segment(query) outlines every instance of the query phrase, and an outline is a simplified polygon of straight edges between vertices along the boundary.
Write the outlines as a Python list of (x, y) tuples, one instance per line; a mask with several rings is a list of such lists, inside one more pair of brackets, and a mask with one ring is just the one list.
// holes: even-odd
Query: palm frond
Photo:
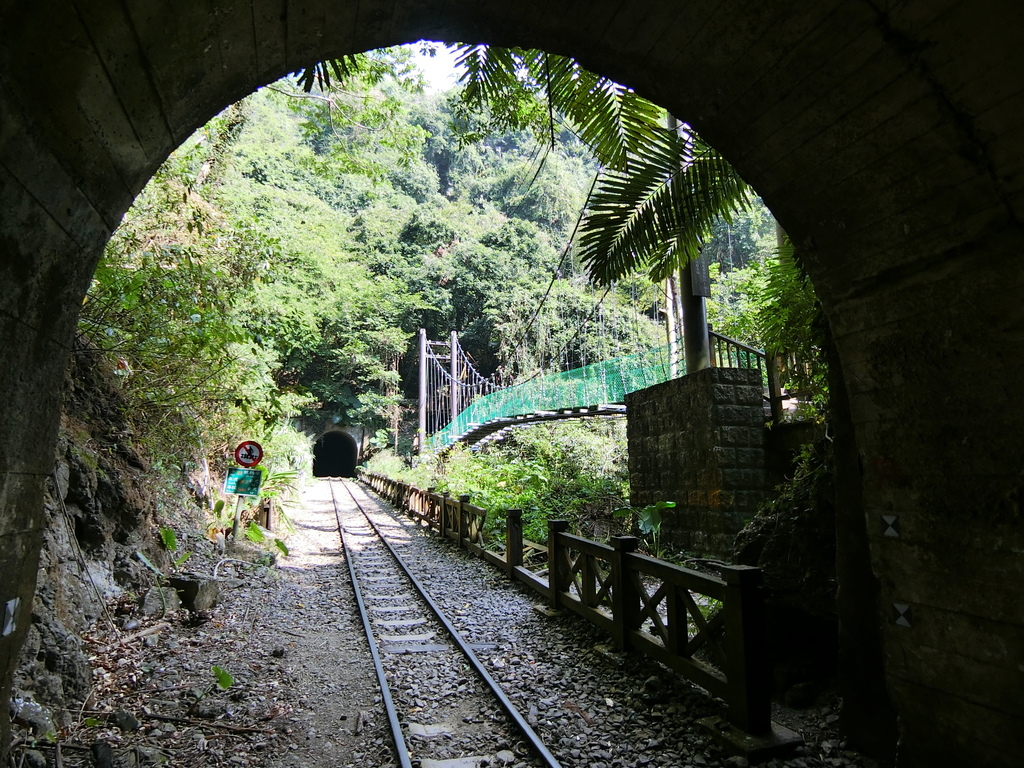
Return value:
[(321, 91), (329, 90), (331, 82), (332, 71), (337, 81), (343, 81), (363, 69), (365, 65), (358, 54), (347, 54), (338, 58), (319, 61), (307, 66), (293, 74), (296, 74), (298, 83), (306, 93), (311, 92), (314, 85), (318, 86)]
[(665, 142), (668, 131), (663, 125), (664, 111), (618, 83), (583, 68), (573, 59), (535, 49), (503, 48), (481, 45), (455, 46), (458, 65), (463, 68), (460, 108), (463, 112), (490, 113), (493, 126), (505, 130), (530, 129), (553, 144), (555, 118), (566, 122), (604, 167), (626, 169), (630, 157), (642, 155)]
[(486, 126), (483, 131), (469, 132), (471, 141), (490, 130), (505, 131), (530, 130), (536, 132), (541, 130), (545, 111), (538, 97), (540, 85), (525, 73), (524, 50), (511, 48), (499, 48), (482, 45), (455, 45), (456, 64), (464, 70), (459, 82), (463, 87), (458, 99), (453, 105), (456, 115), (468, 122), (472, 122), (469, 118), (483, 116)]
[(642, 155), (652, 147), (664, 143), (666, 130), (661, 124), (664, 114), (660, 108), (621, 85), (605, 77), (594, 74), (567, 57), (540, 52), (550, 73), (545, 94), (553, 110), (562, 115), (572, 126), (581, 140), (588, 146), (602, 165), (609, 168), (625, 169), (630, 155)]
[(642, 156), (631, 156), (628, 170), (609, 170), (604, 173), (593, 196), (579, 235), (579, 255), (591, 278), (603, 285), (639, 270), (647, 270), (652, 280), (661, 280), (699, 254), (702, 243), (716, 218), (730, 215), (748, 204), (748, 188), (732, 167), (715, 151), (690, 135), (663, 145), (655, 145), (652, 153)]
[(553, 115), (558, 114), (590, 149), (604, 169), (579, 234), (579, 254), (592, 279), (605, 285), (642, 268), (658, 281), (697, 256), (713, 222), (722, 215), (726, 218), (748, 204), (748, 188), (729, 163), (691, 131), (680, 134), (664, 125), (665, 111), (622, 85), (584, 69), (573, 59), (533, 49), (505, 49), (486, 46), (461, 46), (458, 63), (467, 69), (460, 82), (465, 86), (461, 99), (463, 106), (491, 112), (493, 124), (501, 128), (530, 129), (554, 142)]
[(514, 50), (483, 45), (456, 45), (456, 64), (465, 70), (458, 82), (464, 86), (462, 99), (482, 109), (496, 100), (501, 100), (506, 93), (519, 89), (522, 84), (516, 76), (517, 64)]

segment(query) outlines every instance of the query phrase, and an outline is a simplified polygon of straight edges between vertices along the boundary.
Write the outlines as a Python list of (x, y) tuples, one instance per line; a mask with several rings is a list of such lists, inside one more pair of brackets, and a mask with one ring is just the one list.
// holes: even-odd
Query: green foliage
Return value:
[(588, 532), (595, 522), (607, 521), (613, 508), (621, 506), (627, 494), (628, 473), (625, 464), (625, 432), (623, 422), (565, 422), (515, 431), (505, 442), (474, 453), (458, 446), (428, 475), (424, 466), (410, 471), (392, 457), (376, 457), (368, 463), (368, 469), (404, 479), (421, 487), (434, 487), (454, 493), (470, 493), (473, 503), (488, 509), (487, 531), (504, 531), (505, 511), (510, 508), (523, 509), (524, 536), (535, 541), (546, 541), (548, 519), (568, 519), (577, 531)]
[[(558, 251), (568, 236), (596, 167), (585, 143), (552, 121), (552, 107), (504, 120), (505, 130), (468, 145), (460, 106), (418, 93), (418, 80), (406, 51), (390, 50), (305, 69), (301, 91), (285, 81), (264, 89), (220, 114), (173, 153), (134, 205), (110, 245), (82, 314), (82, 331), (117, 374), (139, 437), (164, 459), (158, 468), (187, 470), (203, 457), (215, 457), (243, 437), (256, 437), (267, 447), (271, 474), (293, 472), (309, 465), (309, 438), (279, 425), (296, 414), (367, 427), (379, 448), (393, 439), (416, 385), (409, 348), (420, 326), (439, 339), (455, 329), (483, 373), (500, 370), (507, 381), (545, 369), (571, 367), (652, 345), (658, 326), (646, 315), (652, 300), (626, 281), (603, 297), (588, 285), (576, 255)], [(641, 125), (635, 134), (625, 130), (628, 121), (655, 113), (627, 90), (584, 72), (572, 60), (527, 55), (526, 66), (544, 82), (589, 145), (637, 151), (666, 132)], [(568, 96), (588, 87), (603, 93), (603, 117), (587, 123)], [(548, 151), (542, 158), (533, 137), (546, 124)]]
[(571, 58), (534, 49), (507, 48), (479, 45), (456, 46), (457, 62), (466, 70), (460, 81), (464, 86), (457, 103), (457, 115), (467, 123), (478, 122), (478, 128), (466, 134), (476, 139), (484, 131), (491, 133), (525, 129), (546, 136), (548, 145), (554, 147), (558, 138), (558, 123), (565, 121), (604, 167), (624, 170), (633, 158), (643, 156), (665, 141), (665, 130), (659, 125), (663, 110), (618, 83), (585, 69)]
[[(712, 265), (713, 283), (713, 298), (709, 303), (709, 320), (717, 331), (770, 351), (781, 352), (783, 358), (782, 385), (789, 390), (802, 393), (802, 398), (811, 402), (819, 417), (827, 411), (828, 398), (826, 346), (828, 325), (820, 304), (791, 244), (776, 246), (774, 233), (769, 234), (762, 224), (760, 237), (749, 241), (753, 247), (744, 267), (725, 270), (720, 263)], [(756, 219), (759, 206), (754, 206), (752, 219), (738, 222), (740, 232), (757, 227)]]
[(648, 538), (652, 553), (659, 558), (664, 555), (661, 546), (660, 536), (663, 519), (662, 510), (676, 507), (675, 502), (661, 501), (642, 507), (624, 507), (614, 510), (613, 514), (617, 517), (634, 518), (640, 535)]
[(588, 214), (580, 233), (580, 257), (594, 280), (605, 285), (638, 270), (646, 271), (654, 282), (662, 280), (698, 256), (713, 223), (723, 215), (727, 218), (747, 205), (748, 188), (728, 163), (714, 150), (693, 134), (678, 136), (672, 131), (663, 143), (652, 146), (646, 154), (637, 157), (623, 170), (606, 170), (589, 203)]
[[(482, 372), (521, 380), (541, 371), (570, 368), (654, 346), (659, 332), (656, 289), (636, 278), (637, 269), (658, 280), (694, 255), (701, 243), (720, 271), (716, 330), (774, 348), (799, 351), (804, 361), (791, 374), (796, 385), (823, 379), (820, 310), (793, 260), (770, 258), (771, 220), (730, 166), (694, 133), (667, 130), (661, 110), (622, 86), (587, 71), (570, 59), (529, 50), (463, 47), (467, 72), (461, 97), (450, 101), (421, 95), (406, 52), (391, 50), (306, 68), (299, 91), (286, 81), (272, 85), (217, 116), (168, 159), (129, 212), (108, 248), (82, 312), (81, 332), (117, 375), (138, 437), (169, 465), (182, 468), (255, 435), (269, 451), (262, 494), (284, 504), (310, 460), (309, 438), (282, 423), (295, 414), (366, 427), (379, 449), (392, 439), (416, 388), (410, 346), (419, 327), (438, 339), (455, 330)], [(548, 519), (565, 517), (581, 531), (625, 504), (627, 479), (622, 425), (565, 424), (524, 430), (478, 454), (458, 450), (423, 484), (471, 493), (497, 528), (507, 508), (522, 508), (527, 538), (545, 540)], [(575, 252), (563, 250), (598, 164), (604, 168)], [(637, 526), (657, 551), (662, 505), (638, 511)], [(613, 286), (603, 295), (588, 283), (587, 274)], [(245, 535), (267, 543), (268, 533), (251, 524)], [(222, 501), (213, 513), (231, 523)]]
[(175, 552), (178, 548), (178, 544), (176, 534), (172, 528), (166, 527), (160, 527), (160, 536), (165, 548), (170, 552)]
[(671, 508), (675, 506), (675, 502), (666, 502), (662, 501), (655, 504), (646, 506), (637, 510), (637, 523), (639, 531), (644, 535), (656, 535), (660, 533), (662, 522), (661, 510), (667, 508)]
[[(178, 550), (178, 543), (175, 531), (171, 528), (166, 526), (160, 528), (159, 532), (163, 545), (169, 552), (173, 553)], [(174, 567), (179, 567), (185, 563), (191, 556), (192, 552), (186, 552), (173, 559)], [(143, 557), (140, 553), (140, 558)]]
[(435, 465), (433, 461), (428, 459), (414, 463), (408, 459), (399, 455), (392, 449), (386, 449), (375, 453), (363, 466), (369, 471), (383, 475), (390, 478), (400, 479), (417, 487), (425, 489), (433, 486), (435, 479), (434, 469)]
[(348, 58), (343, 64), (345, 77), (332, 81), (323, 77), (314, 89), (308, 81), (301, 83), (304, 93), (289, 87), (285, 81), (272, 87), (290, 97), (287, 104), (301, 119), (302, 136), (315, 153), (305, 159), (309, 167), (319, 178), (358, 173), (380, 181), (395, 168), (407, 168), (418, 158), (426, 133), (421, 127), (403, 118), (406, 112), (405, 95), (421, 90), (421, 83), (409, 50), (405, 48), (388, 48)]
[(759, 320), (761, 337), (767, 349), (785, 351), (782, 386), (810, 395), (820, 413), (825, 413), (828, 403), (827, 362), (825, 347), (827, 341), (828, 325), (820, 304), (806, 275), (790, 246), (786, 246), (777, 260), (770, 262), (762, 297), (763, 302)]
[(310, 466), (312, 461), (312, 446), (308, 435), (290, 423), (277, 423), (260, 435), (258, 441), (264, 449), (265, 455), (263, 464), (270, 474), (291, 471), (295, 473), (290, 476), (282, 475), (273, 479), (264, 478), (264, 485), (260, 490), (269, 487), (269, 492), (275, 492), (280, 497), (287, 496), (288, 492), (298, 492), (301, 475), (301, 470)]
[[(472, 115), (486, 115), (483, 126), (502, 129), (525, 129), (547, 134), (551, 147), (555, 142), (555, 123), (563, 119), (605, 166), (579, 233), (579, 258), (593, 280), (606, 285), (642, 269), (656, 282), (666, 278), (701, 253), (714, 260), (723, 274), (747, 266), (746, 273), (730, 275), (731, 285), (718, 287), (719, 311), (714, 323), (717, 331), (793, 355), (785, 370), (791, 388), (804, 388), (823, 400), (822, 316), (807, 282), (795, 273), (792, 258), (764, 259), (765, 241), (772, 236), (771, 217), (730, 165), (686, 125), (678, 131), (664, 127), (662, 110), (612, 82), (588, 72), (571, 60), (533, 50), (459, 46), (460, 61), (467, 71), (456, 112), (468, 126)], [(740, 297), (757, 295), (752, 302), (741, 303)]]
[(263, 477), (260, 489), (260, 497), (281, 500), (289, 493), (294, 493), (298, 491), (298, 471), (294, 469), (287, 469), (270, 471), (262, 467)]
[(217, 665), (213, 665), (211, 671), (215, 678), (217, 686), (222, 690), (228, 690), (234, 683), (234, 678), (227, 670)]
[[(225, 431), (278, 417), (280, 410), (273, 382), (260, 362), (266, 360), (235, 315), (237, 303), (255, 277), (267, 244), (226, 220), (199, 192), (201, 184), (210, 184), (214, 168), (219, 168), (229, 138), (237, 133), (236, 119), (219, 118), (174, 154), (144, 190), (109, 243), (81, 313), (80, 332), (100, 351), (119, 380), (137, 437), (163, 465), (186, 465), (205, 446), (218, 443)], [(246, 381), (245, 389), (239, 390), (238, 381)]]
[(722, 276), (765, 260), (777, 251), (777, 232), (775, 219), (760, 197), (751, 197), (748, 205), (728, 218), (720, 218), (713, 223), (708, 237), (701, 251), (712, 265), (718, 264)]
[(265, 543), (267, 540), (267, 536), (263, 529), (253, 521), (250, 521), (246, 527), (244, 533), (247, 539), (248, 539), (254, 543), (261, 544)]
[[(274, 90), (251, 97), (247, 102), (248, 123), (239, 136), (221, 200), (233, 214), (274, 235), (281, 256), (254, 289), (242, 311), (242, 321), (277, 360), (274, 382), (284, 391), (311, 398), (308, 407), (338, 415), (342, 423), (389, 424), (400, 401), (395, 367), (416, 327), (415, 313), (424, 301), (398, 281), (374, 276), (360, 260), (358, 242), (347, 234), (352, 227), (351, 211), (372, 203), (395, 159), (380, 158), (378, 142), (373, 145), (377, 166), (355, 164), (342, 167), (328, 157), (334, 152), (349, 152), (354, 159), (363, 155), (350, 142), (322, 132), (327, 117), (305, 103), (293, 108), (293, 101)], [(357, 197), (338, 198), (339, 191), (362, 189)], [(360, 187), (357, 178), (377, 179), (367, 187)]]
[[(234, 144), (236, 160), (225, 173), (231, 184), (223, 199), (230, 209), (256, 226), (273, 227), (276, 247), (287, 270), (274, 270), (258, 284), (243, 321), (261, 343), (272, 345), (281, 367), (274, 376), (279, 386), (312, 396), (311, 408), (336, 416), (338, 424), (357, 424), (391, 433), (401, 410), (410, 372), (400, 366), (418, 327), (425, 327), (433, 338), (445, 337), (453, 328), (485, 374), (502, 367), (511, 372), (532, 374), (538, 363), (559, 367), (600, 356), (612, 335), (616, 346), (648, 345), (652, 325), (616, 296), (599, 324), (585, 322), (597, 300), (571, 261), (564, 265), (564, 280), (558, 280), (559, 303), (541, 319), (541, 331), (528, 319), (558, 258), (549, 236), (565, 237), (582, 199), (591, 169), (572, 147), (549, 160), (535, 180), (530, 169), (533, 146), (516, 135), (498, 136), (458, 152), (447, 105), (394, 89), (386, 94), (394, 119), (407, 119), (423, 133), (419, 157), (407, 162), (374, 148), (374, 162), (384, 163), (384, 170), (323, 160), (334, 152), (358, 156), (370, 149), (338, 136), (348, 128), (325, 129), (327, 109), (316, 99), (295, 105), (278, 91), (254, 95), (246, 103), (247, 122)], [(370, 173), (372, 185), (356, 183), (359, 173)]]
[[(664, 126), (665, 111), (621, 85), (586, 70), (572, 59), (536, 50), (506, 49), (477, 45), (457, 46), (465, 85), (458, 102), (460, 116), (488, 114), (487, 128), (526, 129), (547, 134), (549, 146), (556, 146), (556, 123), (563, 120), (604, 167), (579, 234), (579, 256), (593, 280), (606, 285), (641, 269), (657, 281), (665, 278), (698, 255), (717, 218), (728, 217), (748, 204), (749, 189), (728, 162), (685, 125), (682, 132)], [(467, 134), (478, 136), (480, 128)]]
[(140, 562), (141, 562), (157, 576), (162, 578), (164, 574), (157, 566), (152, 563), (152, 561), (141, 552), (136, 551), (135, 555)]

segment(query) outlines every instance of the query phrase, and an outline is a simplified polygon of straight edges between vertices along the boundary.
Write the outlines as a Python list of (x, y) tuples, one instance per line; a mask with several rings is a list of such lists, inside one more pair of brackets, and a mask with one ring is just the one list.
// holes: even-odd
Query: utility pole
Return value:
[[(781, 376), (783, 360), (783, 350), (766, 350), (766, 361), (769, 397), (773, 424), (781, 423), (784, 417)], [(790, 259), (789, 255), (784, 257), (784, 247), (786, 243), (786, 234), (780, 223), (776, 220), (775, 224), (776, 232), (776, 241), (780, 262), (784, 259)]]
[[(682, 306), (683, 342), (687, 374), (710, 367), (710, 344), (705, 301), (705, 297), (711, 295), (706, 260), (698, 257), (679, 269), (678, 298)], [(669, 113), (668, 120), (669, 129), (678, 132), (680, 126), (678, 120)]]
[[(680, 270), (679, 292), (683, 307), (683, 342), (687, 373), (711, 367), (710, 356), (710, 344), (705, 301), (706, 293), (700, 282), (701, 273), (706, 273), (706, 262), (702, 259), (694, 259)], [(694, 272), (698, 272), (697, 280), (694, 279)]]
[(665, 317), (668, 346), (669, 366), (669, 372), (670, 378), (675, 379), (678, 375), (678, 365), (679, 361), (676, 310), (676, 305), (674, 280), (672, 276), (666, 278), (665, 285), (666, 300), (665, 305)]
[(419, 425), (418, 433), (419, 437), (418, 451), (421, 456), (425, 453), (426, 447), (427, 412), (427, 343), (426, 330), (422, 327), (419, 331)]

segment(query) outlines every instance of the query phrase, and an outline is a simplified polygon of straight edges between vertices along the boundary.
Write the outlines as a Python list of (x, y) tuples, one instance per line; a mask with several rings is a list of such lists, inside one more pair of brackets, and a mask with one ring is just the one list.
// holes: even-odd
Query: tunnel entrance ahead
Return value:
[(313, 457), (313, 477), (354, 477), (358, 456), (358, 449), (355, 439), (346, 433), (339, 431), (334, 431), (323, 434), (314, 444)]

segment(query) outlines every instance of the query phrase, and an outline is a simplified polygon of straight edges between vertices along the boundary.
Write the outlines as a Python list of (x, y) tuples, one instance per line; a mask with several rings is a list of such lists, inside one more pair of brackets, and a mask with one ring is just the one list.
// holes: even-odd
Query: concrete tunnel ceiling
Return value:
[[(587, 66), (627, 84), (695, 126), (758, 190), (799, 246), (829, 318), (842, 367), (853, 433), (841, 436), (854, 458), (840, 467), (840, 610), (874, 625), (880, 658), (870, 658), (871, 631), (845, 661), (852, 676), (884, 667), (886, 688), (900, 716), (901, 761), (924, 766), (934, 759), (999, 763), (1018, 751), (1014, 738), (1024, 706), (1024, 625), (1019, 595), (1024, 544), (1019, 507), (1024, 409), (1013, 396), (1024, 376), (1022, 279), (1024, 163), (1022, 159), (1024, 28), (1020, 6), (989, 0), (912, 0), (881, 6), (865, 0), (765, 3), (760, 0), (583, 0), (481, 3), (476, 0), (308, 0), (186, 0), (132, 4), (106, 0), (54, 4), (4, 3), (0, 12), (0, 301), (0, 381), (6, 450), (0, 453), (0, 583), (19, 586), (0, 601), (22, 598), (20, 629), (0, 640), (4, 686), (27, 623), (42, 528), (42, 484), (52, 468), (60, 388), (77, 311), (102, 247), (131, 201), (170, 151), (216, 112), (255, 88), (324, 57), (425, 38), (517, 44), (573, 55)], [(911, 606), (914, 626), (896, 625), (890, 618), (895, 605)], [(882, 515), (900, 517), (900, 538), (883, 536)]]

